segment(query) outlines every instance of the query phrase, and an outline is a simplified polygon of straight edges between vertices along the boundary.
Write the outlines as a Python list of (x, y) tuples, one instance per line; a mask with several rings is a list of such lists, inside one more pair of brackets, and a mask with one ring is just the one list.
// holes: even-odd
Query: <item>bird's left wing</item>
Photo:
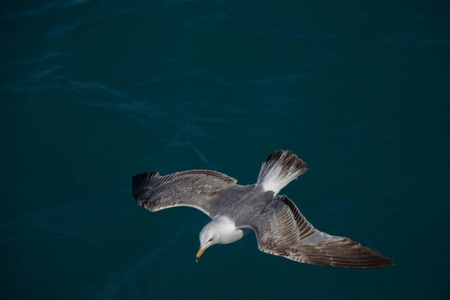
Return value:
[(256, 234), (258, 242), (258, 246), (260, 250), (267, 253), (284, 257), (296, 261), (310, 264), (349, 268), (373, 268), (384, 267), (393, 265), (391, 260), (378, 252), (364, 246), (346, 237), (334, 236), (318, 230), (303, 216), (293, 202), (287, 196), (278, 196), (275, 201), (270, 204), (258, 214), (248, 218), (243, 224), (236, 224), (242, 227), (248, 227), (254, 230)]
[(163, 209), (178, 206), (188, 206), (196, 208), (209, 215), (210, 201), (223, 191), (228, 188), (236, 184), (237, 180), (219, 172), (207, 170), (190, 170), (171, 174), (164, 176), (160, 176), (158, 172), (144, 173), (139, 174), (133, 177), (132, 182), (132, 191), (137, 203), (142, 206), (154, 212)]

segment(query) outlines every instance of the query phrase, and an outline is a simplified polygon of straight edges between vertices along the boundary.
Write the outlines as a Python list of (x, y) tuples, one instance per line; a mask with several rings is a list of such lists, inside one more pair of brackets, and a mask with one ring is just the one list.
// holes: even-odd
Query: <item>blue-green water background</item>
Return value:
[[(450, 9), (448, 1), (163, 1), (9, 1), (1, 3), (1, 170), (0, 177), (1, 299), (226, 299), (449, 299), (449, 191)], [(306, 265), (258, 252), (254, 233), (235, 244), (211, 247), (197, 265), (194, 258), (199, 245), (198, 233), (209, 219), (200, 212), (186, 207), (151, 213), (136, 205), (131, 194), (131, 176), (142, 171), (159, 171), (163, 174), (190, 169), (212, 169), (234, 176), (242, 184), (254, 183), (265, 156), (277, 149), (290, 149), (308, 163), (309, 171), (282, 191), (294, 200), (306, 217), (318, 228), (332, 234), (348, 236), (393, 258), (396, 267), (372, 270), (349, 270)]]

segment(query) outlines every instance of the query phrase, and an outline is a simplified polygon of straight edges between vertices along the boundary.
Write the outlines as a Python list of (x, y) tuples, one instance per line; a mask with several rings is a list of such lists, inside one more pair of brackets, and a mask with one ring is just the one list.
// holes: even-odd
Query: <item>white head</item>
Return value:
[(238, 240), (243, 237), (243, 231), (235, 226), (234, 222), (223, 216), (215, 218), (205, 225), (201, 232), (199, 236), (200, 240), (200, 248), (196, 256), (196, 260), (198, 261), (205, 250), (211, 246), (217, 244), (226, 244), (234, 242)]

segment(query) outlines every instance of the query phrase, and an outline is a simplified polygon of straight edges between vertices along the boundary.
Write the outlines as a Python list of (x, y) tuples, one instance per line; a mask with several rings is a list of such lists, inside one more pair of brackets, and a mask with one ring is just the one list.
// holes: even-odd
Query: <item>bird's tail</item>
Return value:
[(258, 185), (262, 186), (265, 191), (273, 191), (275, 195), (288, 184), (299, 176), (307, 171), (306, 164), (305, 162), (289, 151), (281, 150), (277, 150), (269, 156), (263, 163), (258, 177), (257, 184)]

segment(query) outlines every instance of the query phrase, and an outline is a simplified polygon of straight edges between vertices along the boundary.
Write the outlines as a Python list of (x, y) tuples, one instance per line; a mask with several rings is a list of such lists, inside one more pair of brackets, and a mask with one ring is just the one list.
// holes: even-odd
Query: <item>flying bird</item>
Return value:
[(256, 184), (248, 185), (238, 185), (236, 179), (212, 170), (192, 170), (161, 176), (158, 172), (142, 173), (132, 177), (132, 191), (137, 203), (153, 212), (172, 207), (187, 206), (198, 209), (209, 216), (212, 220), (204, 226), (200, 233), (200, 248), (196, 256), (197, 262), (206, 249), (216, 244), (227, 244), (235, 242), (251, 231), (255, 232), (259, 249), (263, 252), (287, 258), (299, 262), (318, 265), (348, 268), (374, 268), (392, 266), (392, 261), (378, 252), (368, 248), (346, 237), (330, 235), (315, 228), (301, 213), (293, 201), (286, 196), (278, 194), (282, 188), (307, 171), (305, 162), (289, 151), (279, 150), (271, 154), (262, 164)]

